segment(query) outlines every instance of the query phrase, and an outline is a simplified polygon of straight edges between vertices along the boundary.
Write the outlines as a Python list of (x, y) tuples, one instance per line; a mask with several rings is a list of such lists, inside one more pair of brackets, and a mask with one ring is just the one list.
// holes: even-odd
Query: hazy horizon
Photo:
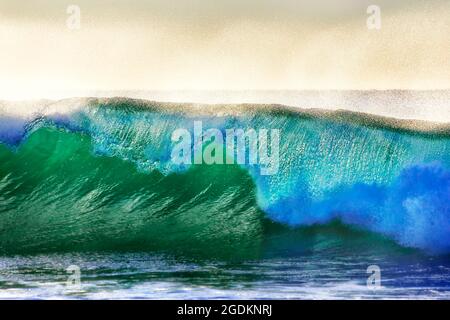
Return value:
[[(375, 3), (368, 0), (343, 0), (294, 1), (290, 0), (232, 1), (179, 0), (168, 2), (160, 0), (128, 1), (112, 0), (108, 2), (80, 0), (76, 1), (32, 0), (25, 2), (2, 0), (0, 7), (0, 99), (29, 99), (79, 95), (88, 92), (119, 90), (321, 90), (450, 89), (450, 42), (447, 37), (450, 32), (450, 2), (441, 0), (377, 1), (381, 14), (381, 29), (369, 30), (366, 23), (369, 16), (367, 8)], [(67, 23), (72, 11), (67, 12), (69, 5), (76, 5), (80, 10), (80, 29), (69, 29)]]

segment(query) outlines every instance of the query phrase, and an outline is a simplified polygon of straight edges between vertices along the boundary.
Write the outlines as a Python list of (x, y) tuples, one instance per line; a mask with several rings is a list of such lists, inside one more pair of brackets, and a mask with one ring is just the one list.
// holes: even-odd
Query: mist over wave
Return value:
[(60, 109), (73, 109), (81, 106), (86, 98), (66, 99), (73, 97), (102, 97), (107, 98), (122, 97), (180, 104), (220, 104), (224, 105), (247, 104), (255, 105), (260, 104), (272, 105), (277, 104), (305, 109), (345, 110), (400, 119), (409, 119), (422, 120), (443, 123), (450, 123), (450, 90), (237, 90), (233, 91), (227, 90), (180, 90), (176, 91), (152, 90), (136, 90), (132, 91), (122, 91), (56, 92), (50, 97), (54, 99), (64, 99), (60, 101), (53, 101), (48, 99), (8, 102), (0, 100), (0, 109), (16, 114), (29, 114), (45, 109), (51, 109), (56, 106)]

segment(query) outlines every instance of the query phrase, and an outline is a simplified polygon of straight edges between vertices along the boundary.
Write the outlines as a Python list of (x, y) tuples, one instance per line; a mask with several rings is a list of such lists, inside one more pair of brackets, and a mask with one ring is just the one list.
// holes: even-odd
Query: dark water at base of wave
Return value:
[[(201, 299), (450, 299), (450, 267), (447, 259), (403, 254), (394, 258), (391, 254), (387, 260), (385, 253), (376, 255), (373, 251), (342, 252), (338, 249), (325, 251), (320, 250), (284, 257), (277, 256), (237, 262), (218, 260), (187, 259), (159, 254), (136, 252), (120, 253), (116, 252), (52, 254), (0, 257), (0, 299)], [(367, 267), (375, 264), (381, 268), (381, 286), (375, 288), (371, 285), (367, 286)], [(74, 286), (69, 280), (73, 274), (66, 271), (69, 266), (80, 268), (80, 284)]]

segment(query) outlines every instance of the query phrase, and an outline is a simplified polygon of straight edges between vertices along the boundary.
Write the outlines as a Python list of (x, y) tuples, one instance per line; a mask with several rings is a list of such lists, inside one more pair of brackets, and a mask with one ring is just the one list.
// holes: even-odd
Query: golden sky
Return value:
[[(76, 95), (99, 90), (187, 90), (344, 89), (450, 89), (450, 1), (432, 0), (296, 0), (109, 0), (30, 0), (24, 1), (0, 0), (0, 99), (39, 97), (50, 97), (61, 94)], [(381, 30), (369, 30), (366, 25), (368, 5), (380, 6), (382, 22)], [(72, 30), (67, 27), (67, 8), (70, 4), (79, 6), (81, 13), (80, 29)]]

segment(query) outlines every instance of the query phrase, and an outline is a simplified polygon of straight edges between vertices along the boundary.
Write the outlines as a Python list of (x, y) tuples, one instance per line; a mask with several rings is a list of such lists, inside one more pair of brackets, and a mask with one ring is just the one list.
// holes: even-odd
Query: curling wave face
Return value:
[[(93, 250), (198, 250), (206, 252), (218, 247), (233, 254), (256, 254), (270, 223), (277, 223), (291, 227), (303, 227), (339, 221), (348, 226), (381, 234), (403, 246), (421, 249), (430, 253), (450, 253), (450, 133), (446, 127), (434, 128), (428, 123), (413, 123), (343, 112), (298, 112), (273, 106), (208, 106), (166, 105), (131, 99), (80, 99), (61, 102), (23, 115), (1, 112), (0, 120), (0, 251), (6, 253), (48, 251)], [(263, 176), (258, 165), (201, 165), (179, 166), (171, 162), (172, 132), (179, 128), (192, 129), (195, 120), (202, 121), (204, 128), (218, 128), (224, 132), (228, 128), (280, 129), (280, 151), (278, 174)]]

